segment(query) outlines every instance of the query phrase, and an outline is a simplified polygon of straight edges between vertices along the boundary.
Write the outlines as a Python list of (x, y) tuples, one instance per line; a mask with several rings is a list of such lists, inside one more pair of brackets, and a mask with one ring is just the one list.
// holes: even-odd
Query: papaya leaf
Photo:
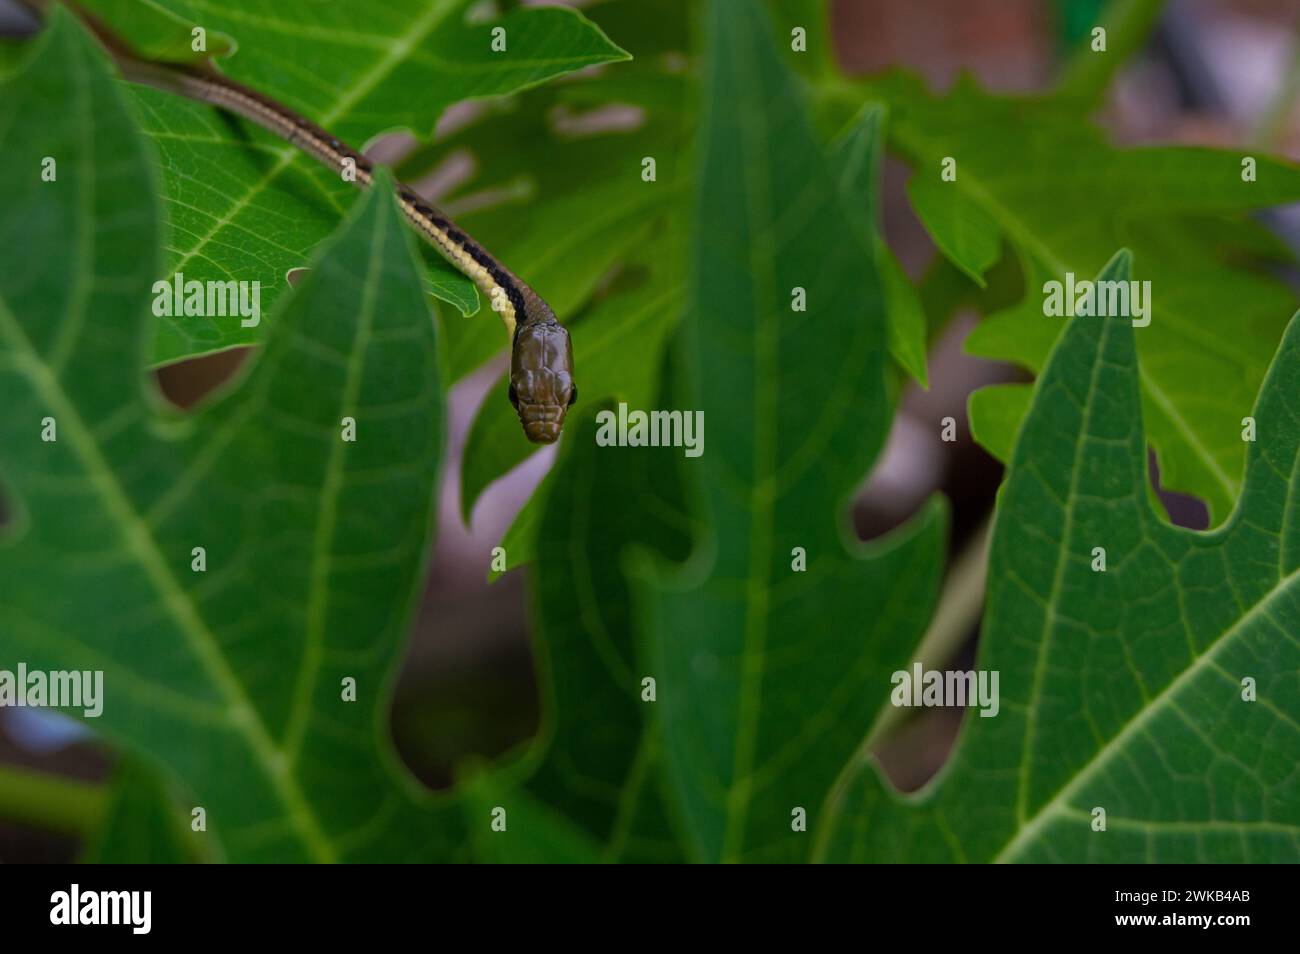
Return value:
[(129, 31), (133, 48), (145, 57), (173, 62), (199, 63), (210, 57), (224, 57), (234, 52), (236, 44), (232, 37), (217, 31), (201, 30), (196, 34), (197, 24), (160, 3), (146, 2), (142, 0), (79, 0), (80, 8), (90, 13), (101, 23), (121, 32)]
[[(252, 0), (152, 0), (148, 3), (112, 0), (113, 25), (129, 40), (156, 35), (159, 10), (236, 40), (238, 49), (220, 63), (229, 76), (277, 99), (359, 148), (383, 132), (407, 128), (421, 138), (431, 137), (437, 117), (453, 102), (506, 94), (586, 66), (623, 59), (628, 56), (580, 13), (566, 8), (516, 9), (495, 22), (466, 22), (467, 0), (399, 0), (377, 6), (292, 0), (271, 6)], [(306, 263), (315, 245), (329, 235), (352, 200), (352, 186), (279, 139), (216, 110), (152, 88), (132, 87), (146, 128), (163, 155), (163, 185), (170, 225), (165, 276), (177, 272), (202, 280), (259, 279), (263, 308), (269, 309), (288, 288), (287, 272)], [(265, 328), (218, 319), (191, 319), (161, 324), (152, 357), (160, 362), (261, 340)], [(429, 291), (468, 315), (478, 309), (478, 296), (468, 280), (430, 250), (421, 254), (427, 266)], [(504, 37), (504, 49), (493, 50), (494, 37)]]
[[(1071, 319), (1036, 386), (1001, 493), (991, 545), (988, 600), (977, 669), (1000, 674), (996, 716), (968, 715), (956, 749), (939, 777), (919, 794), (898, 797), (870, 763), (860, 766), (817, 841), (824, 859), (876, 861), (1275, 862), (1300, 860), (1300, 683), (1300, 524), (1295, 520), (1300, 493), (1300, 321), (1293, 319), (1255, 405), (1258, 439), (1249, 443), (1243, 496), (1227, 522), (1212, 533), (1191, 531), (1165, 523), (1151, 504), (1134, 329), (1124, 318)], [(1128, 252), (1115, 256), (1101, 278), (1129, 280)]]
[[(683, 335), (689, 401), (707, 421), (704, 454), (683, 462), (705, 530), (682, 570), (645, 567), (641, 592), (665, 765), (691, 858), (702, 860), (797, 860), (811, 850), (804, 823), (812, 820), (885, 698), (890, 664), (919, 640), (937, 591), (946, 518), (936, 504), (891, 539), (866, 546), (850, 540), (843, 505), (883, 442), (891, 415), (885, 384), (886, 332), (882, 289), (870, 249), (842, 211), (843, 198), (809, 120), (799, 85), (781, 61), (760, 6), (740, 0), (718, 0), (708, 5), (700, 157), (692, 224), (694, 251)], [(806, 291), (806, 312), (793, 307), (795, 288)]]
[(79, 860), (84, 863), (103, 864), (173, 864), (215, 860), (200, 853), (211, 852), (214, 846), (204, 833), (191, 830), (192, 816), (178, 807), (178, 801), (166, 785), (162, 774), (130, 756), (120, 760), (114, 771), (109, 787), (105, 817), (88, 842)]
[(922, 169), (908, 181), (907, 192), (913, 208), (925, 226), (940, 251), (982, 288), (986, 285), (985, 272), (997, 262), (1001, 246), (1001, 234), (998, 224), (980, 205), (946, 183), (941, 177), (941, 169), (932, 173), (930, 169)]
[[(523, 762), (472, 782), (482, 804), (506, 806), (512, 819), (521, 807), (525, 816), (546, 819), (486, 843), (494, 859), (518, 861), (540, 856), (536, 841), (586, 846), (587, 860), (660, 862), (681, 860), (682, 850), (663, 791), (660, 746), (653, 719), (657, 690), (639, 645), (632, 591), (624, 565), (632, 547), (678, 562), (690, 552), (689, 519), (684, 512), (679, 449), (598, 445), (597, 414), (591, 409), (571, 423), (563, 452), (548, 480), (553, 485), (538, 513), (537, 551), (530, 577), (535, 639), (545, 715), (541, 732)], [(594, 410), (611, 410), (607, 402)]]
[(992, 455), (1004, 464), (1010, 461), (1016, 434), (1032, 399), (1032, 386), (1018, 383), (987, 386), (972, 393), (968, 401), (969, 415), (973, 436)]
[[(1025, 302), (973, 337), (969, 350), (981, 356), (1015, 361), (1040, 371), (1063, 320), (1043, 316), (1043, 281), (1096, 275), (1119, 244), (1132, 248), (1139, 271), (1134, 278), (1151, 282), (1150, 325), (1137, 331), (1148, 436), (1159, 457), (1164, 486), (1205, 499), (1215, 522), (1223, 519), (1240, 491), (1244, 449), (1238, 433), (1296, 298), (1278, 279), (1228, 253), (1215, 229), (1187, 227), (1188, 217), (1240, 218), (1251, 211), (1300, 200), (1300, 169), (1281, 160), (1229, 151), (1183, 147), (1114, 148), (1072, 108), (1053, 101), (993, 97), (964, 80), (942, 97), (932, 96), (915, 77), (892, 73), (853, 87), (859, 96), (890, 103), (890, 143), (915, 165), (912, 193), (916, 210), (941, 248), (966, 270), (977, 274), (1002, 236), (1025, 262)], [(940, 180), (943, 158), (955, 159), (955, 181)], [(1006, 447), (1012, 435), (1000, 432), (994, 442)], [(976, 432), (990, 434), (993, 425), (975, 423)]]
[(890, 351), (898, 363), (923, 387), (927, 386), (927, 335), (926, 316), (917, 292), (883, 238), (878, 198), (884, 157), (885, 112), (883, 107), (873, 104), (864, 108), (850, 125), (830, 145), (830, 164), (839, 176), (846, 212), (861, 237), (874, 251), (877, 267), (884, 285), (887, 308)]
[[(0, 654), (38, 669), (103, 671), (102, 714), (91, 721), (105, 736), (163, 763), (205, 810), (208, 834), (231, 861), (449, 858), (464, 841), (460, 813), (426, 795), (398, 768), (386, 736), (385, 701), (423, 562), (443, 438), (443, 399), (435, 334), (414, 261), (411, 236), (386, 180), (365, 196), (277, 318), (252, 368), (217, 400), (187, 417), (165, 409), (143, 374), (154, 323), (147, 301), (161, 255), (157, 168), (100, 50), (67, 14), (57, 9), (36, 54), (0, 95), (0, 238), (10, 257), (0, 275), (0, 468), (12, 518), (0, 546)], [(59, 177), (41, 181), (42, 157), (58, 158)], [(347, 421), (355, 422), (355, 441), (344, 440)]]

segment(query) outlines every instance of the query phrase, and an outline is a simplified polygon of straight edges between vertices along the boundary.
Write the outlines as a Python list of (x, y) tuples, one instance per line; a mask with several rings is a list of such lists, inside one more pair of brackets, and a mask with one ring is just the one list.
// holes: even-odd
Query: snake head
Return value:
[(572, 349), (568, 332), (556, 319), (531, 323), (521, 323), (516, 330), (512, 352), (509, 397), (517, 412), (527, 438), (534, 443), (548, 444), (558, 440), (568, 408), (577, 400), (577, 390), (573, 380), (573, 364)]

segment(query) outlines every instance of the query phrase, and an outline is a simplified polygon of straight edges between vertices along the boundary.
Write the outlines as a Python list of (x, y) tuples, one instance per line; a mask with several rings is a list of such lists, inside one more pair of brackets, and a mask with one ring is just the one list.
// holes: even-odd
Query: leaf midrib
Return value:
[(1175, 694), (1207, 667), (1215, 664), (1215, 656), (1246, 626), (1266, 614), (1270, 605), (1288, 594), (1293, 583), (1300, 579), (1300, 567), (1282, 578), (1236, 622), (1225, 630), (1176, 677), (1147, 704), (1143, 707), (1065, 784), (1035, 812), (1034, 816), (1009, 839), (993, 858), (994, 863), (1008, 861), (1033, 842), (1034, 837), (1056, 816), (1068, 808), (1068, 800), (1091, 780), (1121, 750), (1124, 743), (1163, 710), (1161, 703)]
[[(340, 435), (331, 440), (321, 492), (310, 561), (310, 582), (306, 612), (307, 623), (304, 650), (288, 718), (283, 749), (291, 770), (296, 768), (311, 711), (311, 696), (323, 659), (323, 639), (328, 620), (329, 589), (334, 535), (343, 482), (343, 472), (347, 447)], [(338, 414), (340, 418), (355, 413), (365, 372), (365, 355), (375, 316), (375, 300), (384, 258), (386, 229), (391, 225), (386, 213), (376, 216), (370, 243), (368, 266), (352, 342)]]
[[(748, 492), (750, 513), (749, 562), (745, 592), (746, 609), (737, 708), (737, 726), (731, 779), (727, 791), (721, 860), (737, 860), (744, 849), (746, 820), (754, 788), (754, 765), (761, 708), (767, 629), (769, 567), (774, 531), (776, 456), (775, 426), (776, 394), (772, 383), (779, 378), (776, 339), (776, 253), (771, 232), (773, 199), (768, 190), (770, 179), (766, 145), (772, 133), (765, 110), (761, 112), (757, 131), (750, 111), (742, 109), (738, 117), (744, 146), (751, 159), (740, 172), (753, 186), (744, 190), (752, 227), (762, 230), (751, 234), (748, 250), (752, 276), (767, 276), (772, 283), (766, 303), (757, 309), (754, 338), (754, 360), (761, 373), (754, 375), (752, 482)], [(736, 43), (733, 81), (743, 89), (747, 78), (758, 75), (758, 64), (741, 64), (741, 59), (750, 57), (753, 49)], [(708, 116), (702, 117), (704, 128), (714, 128)], [(763, 208), (755, 208), (760, 197)]]
[(1017, 767), (1016, 817), (1019, 823), (1024, 824), (1029, 793), (1030, 765), (1033, 758), (1044, 673), (1050, 652), (1052, 637), (1059, 621), (1057, 607), (1074, 530), (1074, 502), (1077, 496), (1082, 472), (1081, 463), (1091, 430), (1094, 403), (1093, 399), (1104, 357), (1106, 343), (1114, 326), (1108, 321), (1103, 323), (1098, 346), (1094, 355), (1080, 428), (1074, 446), (1070, 472), (1070, 482), (1064, 505), (1064, 523), (1061, 536), (1062, 544), (1057, 550), (1050, 595), (1044, 610), (1044, 617), (1040, 631), (1020, 756)]
[[(86, 481), (101, 497), (110, 520), (118, 526), (125, 548), (135, 556), (165, 608), (175, 620), (197, 662), (206, 673), (227, 707), (224, 714), (231, 729), (243, 738), (255, 764), (263, 771), (310, 854), (321, 860), (332, 860), (333, 854), (315, 816), (295, 780), (284, 770), (285, 766), (257, 712), (221, 652), (219, 644), (169, 566), (147, 520), (139, 513), (119, 482), (95, 436), (74, 400), (64, 391), (58, 370), (37, 350), (5, 297), (0, 296), (0, 336), (11, 346), (12, 364), (61, 423), (63, 434), (84, 467)], [(80, 55), (70, 58), (83, 67), (76, 72), (76, 107), (84, 116), (90, 99), (89, 78)], [(84, 323), (91, 299), (89, 286), (61, 318), (62, 325)], [(82, 157), (94, 157), (94, 123), (79, 123)], [(78, 226), (85, 229), (76, 242), (83, 255), (93, 256), (93, 243), (88, 226)], [(78, 200), (83, 220), (91, 210), (89, 197), (79, 193)], [(84, 179), (79, 192), (92, 194), (93, 176)], [(76, 270), (94, 272), (93, 262), (84, 260)], [(61, 363), (67, 359), (57, 344), (53, 357)], [(67, 332), (61, 328), (56, 343), (63, 339)]]
[(167, 563), (152, 530), (122, 488), (80, 412), (27, 337), (6, 301), (0, 298), (0, 329), (20, 357), (19, 368), (57, 417), (83, 465), (87, 481), (98, 493), (112, 522), (118, 526), (126, 548), (133, 553), (169, 614), (173, 617), (195, 657), (227, 704), (230, 727), (243, 737), (253, 759), (282, 800), (285, 812), (311, 854), (321, 861), (334, 861), (333, 851), (313, 811), (257, 711), (227, 663), (216, 638)]

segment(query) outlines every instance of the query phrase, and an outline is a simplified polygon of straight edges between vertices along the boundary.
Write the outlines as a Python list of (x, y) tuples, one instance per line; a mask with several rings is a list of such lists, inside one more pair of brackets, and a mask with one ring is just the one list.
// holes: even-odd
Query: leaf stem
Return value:
[(1056, 87), (1057, 93), (1061, 98), (1095, 106), (1105, 93), (1115, 75), (1132, 54), (1142, 45), (1164, 6), (1164, 0), (1114, 0), (1106, 9), (1098, 25), (1106, 29), (1106, 49), (1104, 53), (1093, 52), (1091, 35), (1083, 40), (1063, 68)]
[(102, 822), (107, 803), (106, 789), (102, 785), (6, 764), (0, 764), (0, 818), (13, 822), (62, 834), (85, 836)]
[[(993, 519), (991, 514), (983, 522), (953, 562), (943, 587), (931, 625), (918, 645), (913, 659), (925, 669), (938, 668), (953, 658), (974, 626), (983, 607), (987, 574), (987, 559)], [(828, 816), (836, 813), (853, 777), (869, 759), (872, 751), (901, 725), (911, 711), (886, 702), (881, 708), (853, 758), (848, 761), (826, 796), (825, 809)], [(815, 861), (823, 856), (830, 829), (823, 825), (816, 839), (810, 857)]]
[[(912, 662), (920, 662), (924, 670), (937, 668), (949, 662), (960, 649), (976, 622), (983, 607), (987, 574), (987, 554), (992, 521), (990, 516), (983, 522), (955, 560), (944, 584), (936, 611), (929, 628), (917, 648)], [(886, 703), (881, 710), (867, 735), (863, 747), (864, 751), (872, 749), (899, 727), (911, 710)]]

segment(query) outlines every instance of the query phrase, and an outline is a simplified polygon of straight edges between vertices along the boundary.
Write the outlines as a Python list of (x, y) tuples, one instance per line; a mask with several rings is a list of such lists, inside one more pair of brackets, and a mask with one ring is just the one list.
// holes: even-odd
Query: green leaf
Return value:
[[(1037, 260), (1029, 256), (1022, 256), (1021, 265), (1024, 276), (1024, 297), (1011, 306), (995, 311), (974, 327), (965, 339), (964, 348), (970, 354), (1014, 363), (1039, 372), (1061, 331), (1061, 321), (1043, 316), (1043, 287), (1053, 276)], [(1012, 429), (1007, 442), (1015, 436)]]
[(224, 57), (234, 52), (236, 45), (231, 37), (217, 31), (203, 30), (203, 50), (194, 50), (197, 40), (194, 32), (199, 24), (169, 9), (161, 3), (144, 0), (79, 0), (78, 6), (117, 33), (129, 31), (133, 49), (148, 58), (177, 62), (198, 62), (211, 57)]
[[(572, 322), (633, 250), (659, 231), (681, 192), (677, 168), (692, 114), (687, 105), (694, 76), (671, 65), (685, 48), (686, 0), (663, 0), (647, 18), (645, 8), (632, 0), (592, 5), (584, 10), (607, 35), (618, 36), (635, 58), (612, 69), (586, 71), (499, 102), (475, 120), (436, 143), (416, 149), (399, 166), (400, 178), (416, 182), (436, 173), (446, 156), (469, 152), (472, 173), (449, 193), (444, 203), (465, 227), (534, 286), (564, 322)], [(454, 381), (508, 346), (493, 321), (448, 322), (448, 361)], [(653, 156), (659, 171), (655, 182), (643, 182), (641, 161)]]
[[(158, 0), (174, 16), (235, 37), (239, 51), (221, 62), (229, 76), (271, 96), (359, 148), (380, 133), (405, 128), (428, 138), (440, 113), (454, 101), (506, 94), (589, 65), (625, 59), (627, 55), (581, 14), (562, 7), (516, 10), (491, 23), (466, 23), (467, 0), (396, 0), (378, 7), (291, 0), (270, 7), (251, 0), (230, 0), (218, 6), (202, 0)], [(256, 279), (262, 282), (262, 307), (268, 310), (287, 288), (287, 272), (306, 263), (313, 248), (331, 232), (351, 200), (351, 186), (277, 138), (210, 108), (153, 89), (137, 88), (144, 125), (162, 151), (165, 195), (171, 227), (165, 276), (178, 271), (199, 280)], [(262, 339), (264, 327), (243, 328), (238, 321), (187, 318), (161, 325), (153, 357), (159, 362)], [(467, 279), (429, 251), (430, 291), (467, 314), (477, 309), (477, 295)], [(118, 4), (121, 30), (128, 39), (154, 31), (155, 3)], [(506, 30), (506, 51), (493, 52), (491, 30), (498, 26)]]
[[(164, 163), (162, 191), (168, 216), (167, 267), (158, 271), (167, 279), (179, 272), (188, 280), (259, 280), (262, 319), (258, 325), (245, 328), (239, 318), (204, 316), (165, 317), (158, 322), (151, 359), (165, 363), (214, 350), (261, 341), (266, 336), (270, 310), (289, 289), (288, 272), (309, 263), (315, 248), (336, 226), (356, 197), (356, 189), (314, 163), (292, 157), (278, 139), (218, 112), (154, 89), (131, 88), (142, 125), (160, 147)], [(462, 314), (476, 310), (479, 298), (471, 282), (431, 250), (422, 253), (428, 293), (454, 304)], [(498, 339), (505, 337), (495, 315), (481, 315)], [(246, 184), (270, 176), (265, 184), (250, 192)], [(280, 162), (285, 168), (270, 175)]]
[(1058, 80), (1055, 94), (1057, 98), (1074, 103), (1076, 108), (1098, 105), (1114, 76), (1129, 58), (1143, 46), (1165, 6), (1164, 0), (1111, 0), (1094, 24), (1105, 30), (1105, 50), (1093, 50), (1092, 29), (1088, 29)]
[(503, 864), (592, 864), (600, 861), (600, 848), (567, 818), (552, 811), (523, 789), (510, 786), (499, 775), (491, 774), (461, 782), (459, 786), (460, 800), (465, 812), (465, 825), (472, 835), (472, 847), (476, 861)]
[(839, 177), (846, 213), (863, 241), (871, 245), (884, 286), (887, 308), (890, 351), (902, 367), (923, 387), (927, 387), (927, 333), (926, 316), (917, 292), (883, 238), (880, 211), (877, 207), (883, 161), (885, 113), (882, 106), (866, 106), (831, 146), (830, 162)]
[[(940, 777), (918, 796), (899, 797), (870, 765), (862, 766), (819, 839), (827, 859), (880, 861), (1273, 862), (1300, 860), (1300, 726), (1295, 705), (1300, 664), (1300, 526), (1295, 519), (1300, 487), (1300, 321), (1293, 320), (1255, 406), (1259, 438), (1250, 444), (1242, 499), (1225, 525), (1210, 534), (1172, 527), (1151, 506), (1134, 330), (1126, 319), (1071, 319), (1039, 381), (1001, 493), (991, 548), (988, 601), (977, 667), (1000, 673), (1000, 706), (995, 718), (968, 715), (957, 748)], [(1129, 279), (1130, 257), (1124, 252), (1109, 264), (1102, 278)], [(1253, 679), (1257, 698), (1246, 702), (1242, 681)], [(1092, 828), (1097, 808), (1105, 810), (1105, 831)], [(1106, 571), (1096, 571), (1098, 546), (1105, 549)]]
[(973, 436), (991, 454), (1004, 464), (1010, 461), (1016, 435), (1029, 407), (1032, 395), (1032, 386), (1024, 384), (1000, 384), (981, 388), (970, 395), (968, 402), (969, 415)]
[[(940, 239), (952, 222), (971, 219), (962, 209), (977, 208), (988, 221), (985, 252), (1003, 235), (1026, 264), (1025, 300), (978, 352), (983, 357), (1014, 359), (1038, 371), (1062, 319), (1043, 317), (1041, 277), (1062, 281), (1070, 271), (1078, 278), (1098, 273), (1119, 243), (1133, 249), (1140, 271), (1135, 278), (1152, 282), (1151, 326), (1138, 329), (1144, 408), (1165, 486), (1204, 498), (1216, 522), (1227, 513), (1238, 494), (1244, 457), (1239, 424), (1256, 392), (1295, 296), (1275, 278), (1229, 254), (1215, 229), (1188, 229), (1188, 218), (1240, 217), (1249, 211), (1300, 200), (1300, 168), (1258, 155), (1257, 182), (1242, 181), (1241, 153), (1184, 147), (1114, 149), (1073, 110), (1050, 102), (993, 98), (963, 81), (942, 98), (934, 98), (913, 78), (892, 74), (858, 88), (858, 97), (883, 98), (891, 105), (890, 141), (915, 163), (922, 199), (916, 206), (941, 248), (955, 256), (954, 239)], [(957, 159), (957, 181), (938, 182), (939, 161), (946, 155)], [(978, 263), (964, 255), (954, 258), (967, 269)]]
[(907, 184), (907, 192), (913, 208), (939, 249), (955, 264), (982, 288), (986, 286), (985, 273), (998, 259), (1001, 246), (1001, 235), (997, 222), (978, 204), (959, 191), (955, 182), (944, 181), (941, 177), (941, 169), (936, 165), (935, 169), (919, 168)]
[[(662, 792), (659, 743), (651, 715), (658, 702), (643, 698), (648, 670), (640, 650), (632, 595), (623, 564), (631, 546), (678, 562), (690, 552), (689, 519), (683, 512), (679, 449), (599, 446), (595, 413), (590, 411), (570, 423), (566, 446), (548, 480), (553, 486), (539, 512), (536, 559), (530, 586), (538, 667), (545, 714), (540, 735), (522, 764), (480, 782), (514, 818), (517, 806), (544, 810), (578, 833), (594, 861), (680, 861), (681, 851)], [(532, 858), (531, 831), (491, 840), (492, 858), (516, 861)]]
[[(884, 386), (885, 328), (881, 287), (868, 250), (842, 211), (843, 199), (811, 128), (797, 84), (783, 66), (758, 6), (741, 0), (718, 0), (708, 6), (704, 105), (693, 225), (695, 244), (685, 337), (690, 392), (708, 424), (703, 456), (684, 461), (706, 520), (704, 535), (684, 571), (654, 571), (643, 596), (666, 766), (693, 859), (705, 860), (792, 860), (807, 856), (810, 836), (794, 829), (800, 807), (812, 822), (840, 769), (862, 741), (885, 694), (887, 661), (918, 640), (936, 593), (945, 520), (937, 505), (889, 541), (866, 546), (850, 541), (842, 507), (884, 440), (890, 411)], [(791, 289), (807, 290), (807, 312), (792, 312)]]
[(80, 859), (83, 863), (108, 864), (173, 864), (209, 860), (200, 853), (211, 850), (212, 844), (203, 833), (192, 831), (189, 824), (191, 816), (177, 807), (178, 803), (157, 772), (128, 756), (120, 761), (113, 774), (104, 821), (87, 844)]
[[(232, 78), (275, 96), (345, 140), (360, 143), (388, 129), (409, 128), (418, 138), (430, 138), (439, 115), (455, 101), (507, 94), (584, 67), (628, 58), (627, 54), (577, 11), (559, 6), (513, 10), (499, 18), (470, 22), (465, 15), (473, 0), (393, 0), (380, 6), (345, 3), (320, 4), (319, 0), (280, 0), (272, 8), (259, 0), (154, 0), (188, 21), (230, 33), (238, 42), (238, 51), (221, 65)], [(506, 50), (493, 51), (493, 28), (505, 30)]]
[[(815, 82), (833, 77), (837, 71), (836, 53), (830, 27), (830, 4), (825, 0), (768, 0), (766, 6), (772, 19), (778, 49), (789, 66), (800, 75)], [(794, 50), (794, 29), (803, 29), (806, 49), (802, 51)]]
[[(422, 566), (443, 439), (443, 401), (435, 336), (404, 223), (387, 184), (367, 195), (276, 319), (255, 365), (222, 398), (186, 418), (166, 410), (145, 383), (143, 361), (153, 322), (147, 302), (159, 255), (155, 166), (100, 52), (61, 10), (56, 12), (39, 53), (1, 95), (0, 239), (11, 257), (0, 277), (0, 427), (5, 439), (0, 461), (12, 518), (0, 550), (0, 649), (36, 669), (96, 669), (104, 671), (103, 713), (92, 723), (109, 737), (146, 751), (168, 767), (207, 811), (208, 831), (230, 860), (447, 858), (463, 839), (459, 813), (421, 793), (396, 766), (386, 735), (386, 697)], [(56, 183), (38, 177), (44, 155), (61, 160)], [(340, 439), (344, 417), (356, 419), (356, 442)], [(356, 679), (356, 702), (343, 701), (343, 679)], [(41, 440), (52, 420), (56, 440)]]

